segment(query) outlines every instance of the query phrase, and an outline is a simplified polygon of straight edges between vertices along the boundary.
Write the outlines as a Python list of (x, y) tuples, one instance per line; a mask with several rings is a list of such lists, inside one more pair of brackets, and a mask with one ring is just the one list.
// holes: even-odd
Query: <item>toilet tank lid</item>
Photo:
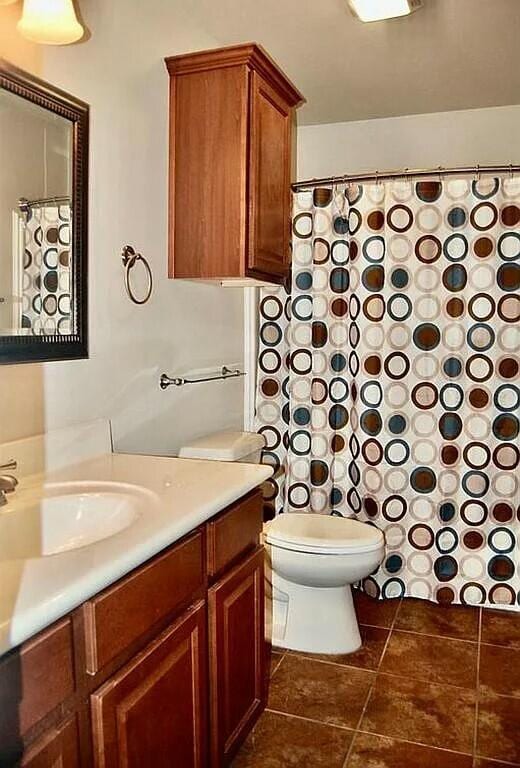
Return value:
[(254, 452), (262, 449), (265, 445), (265, 438), (260, 434), (242, 431), (221, 431), (204, 436), (185, 445), (179, 450), (179, 457), (209, 459), (225, 461), (237, 461)]
[(302, 545), (310, 550), (317, 551), (330, 549), (348, 551), (373, 548), (381, 545), (383, 541), (383, 534), (378, 528), (363, 522), (338, 516), (307, 513), (284, 513), (276, 517), (264, 527), (267, 541), (275, 544)]

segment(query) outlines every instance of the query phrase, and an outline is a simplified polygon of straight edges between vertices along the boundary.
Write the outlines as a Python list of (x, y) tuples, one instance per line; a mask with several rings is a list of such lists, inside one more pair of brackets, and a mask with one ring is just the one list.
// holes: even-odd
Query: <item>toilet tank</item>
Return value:
[(240, 431), (223, 431), (210, 434), (182, 446), (178, 454), (180, 458), (204, 459), (231, 462), (260, 463), (262, 449), (265, 445), (264, 437), (256, 433)]

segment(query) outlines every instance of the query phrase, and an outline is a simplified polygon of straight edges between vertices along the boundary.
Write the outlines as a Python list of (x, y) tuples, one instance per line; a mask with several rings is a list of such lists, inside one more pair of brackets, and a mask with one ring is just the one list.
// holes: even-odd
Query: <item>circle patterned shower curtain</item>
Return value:
[(384, 530), (388, 552), (380, 569), (363, 586), (372, 595), (391, 597), (406, 595), (446, 602), (520, 606), (519, 348), (520, 344), (520, 178), (453, 178), (446, 180), (392, 182), (316, 189), (294, 195), (292, 287), (289, 294), (283, 289), (264, 289), (261, 296), (257, 408), (257, 428), (266, 438), (265, 460), (277, 469), (268, 501), (273, 513), (308, 512), (354, 516)]

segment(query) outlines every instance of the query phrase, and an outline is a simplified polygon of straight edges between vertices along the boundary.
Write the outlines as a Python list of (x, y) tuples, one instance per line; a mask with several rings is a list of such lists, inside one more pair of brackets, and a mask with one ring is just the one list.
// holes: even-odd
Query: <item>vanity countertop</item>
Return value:
[[(22, 477), (15, 493), (9, 496), (9, 503), (0, 509), (0, 525), (4, 537), (0, 549), (0, 655), (24, 641), (200, 525), (271, 476), (272, 470), (269, 466), (123, 454), (107, 454), (48, 474)], [(24, 511), (38, 506), (52, 483), (90, 483), (124, 483), (132, 486), (140, 503), (139, 511), (133, 523), (119, 532), (88, 546), (47, 556), (37, 556), (24, 544), (20, 552), (20, 541), (24, 542), (24, 525), (28, 525), (27, 542), (34, 536), (34, 516), (23, 515)], [(16, 538), (10, 549), (9, 530)], [(7, 521), (6, 515), (11, 516), (11, 525), (1, 525)]]

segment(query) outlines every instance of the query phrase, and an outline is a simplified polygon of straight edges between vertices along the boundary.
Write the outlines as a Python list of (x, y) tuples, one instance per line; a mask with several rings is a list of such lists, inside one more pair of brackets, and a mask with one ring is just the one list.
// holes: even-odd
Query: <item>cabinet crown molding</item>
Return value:
[(252, 42), (243, 44), (173, 56), (164, 59), (169, 73), (173, 76), (195, 73), (199, 71), (245, 65), (256, 71), (274, 88), (285, 98), (289, 106), (297, 108), (305, 103), (305, 98), (286, 76), (261, 45)]

